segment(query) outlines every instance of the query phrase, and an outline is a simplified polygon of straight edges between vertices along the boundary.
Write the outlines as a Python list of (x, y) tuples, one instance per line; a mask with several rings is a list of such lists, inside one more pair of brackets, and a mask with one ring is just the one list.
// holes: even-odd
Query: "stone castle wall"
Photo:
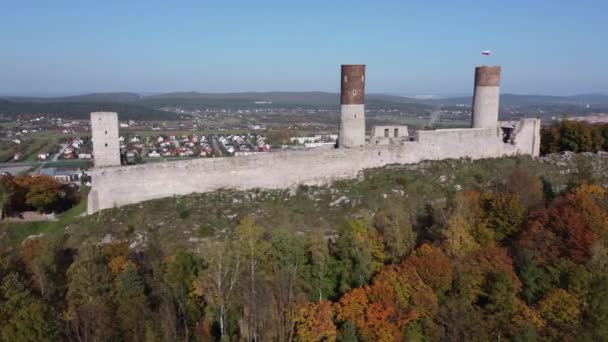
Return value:
[(130, 166), (111, 166), (92, 169), (93, 186), (89, 195), (88, 212), (93, 213), (103, 209), (169, 196), (212, 191), (223, 188), (230, 188), (242, 190), (257, 188), (275, 189), (292, 187), (301, 184), (324, 184), (338, 179), (355, 178), (361, 170), (392, 164), (410, 164), (428, 160), (460, 158), (483, 159), (523, 154), (538, 156), (540, 119), (524, 119), (517, 123), (517, 134), (514, 143), (503, 143), (501, 128), (452, 129), (416, 132), (416, 141), (406, 141), (399, 145), (370, 145), (359, 148), (267, 153), (240, 157), (205, 159), (145, 164)]

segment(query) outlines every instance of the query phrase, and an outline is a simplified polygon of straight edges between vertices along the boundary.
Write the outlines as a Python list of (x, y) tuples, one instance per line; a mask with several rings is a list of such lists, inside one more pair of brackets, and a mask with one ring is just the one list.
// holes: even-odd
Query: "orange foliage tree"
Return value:
[(596, 238), (594, 233), (588, 225), (584, 215), (575, 207), (567, 201), (561, 200), (558, 204), (550, 208), (538, 210), (531, 215), (525, 228), (519, 239), (518, 246), (534, 252), (538, 260), (542, 262), (551, 262), (556, 260), (561, 257), (567, 257), (578, 263), (584, 263), (590, 258), (591, 252), (591, 248)]
[(448, 290), (452, 282), (453, 266), (452, 262), (440, 248), (427, 244), (423, 244), (406, 260), (405, 264), (413, 267), (424, 283), (431, 287), (435, 292), (444, 292)]
[(331, 301), (324, 300), (317, 303), (308, 303), (297, 310), (294, 318), (295, 332), (295, 340), (304, 342), (313, 341), (326, 341), (328, 342), (335, 341), (337, 336), (337, 330), (333, 320), (334, 312)]

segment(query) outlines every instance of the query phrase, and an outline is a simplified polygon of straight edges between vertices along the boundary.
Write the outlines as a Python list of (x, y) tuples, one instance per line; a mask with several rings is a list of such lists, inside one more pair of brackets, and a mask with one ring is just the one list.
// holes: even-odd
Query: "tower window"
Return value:
[(108, 133), (107, 129), (105, 132), (106, 136)]
[(353, 89), (353, 95), (357, 95), (357, 90), (355, 89)]
[(361, 81), (364, 82), (365, 78), (365, 77), (363, 74), (361, 77)]
[(344, 77), (344, 82), (347, 83), (348, 81), (348, 77), (346, 74)]
[(389, 129), (387, 128), (385, 129), (384, 130), (384, 137), (389, 137)]
[(399, 130), (400, 129), (396, 128), (394, 130), (394, 137), (398, 137), (399, 135)]
[(108, 145), (109, 144), (105, 143), (105, 147), (108, 147)]

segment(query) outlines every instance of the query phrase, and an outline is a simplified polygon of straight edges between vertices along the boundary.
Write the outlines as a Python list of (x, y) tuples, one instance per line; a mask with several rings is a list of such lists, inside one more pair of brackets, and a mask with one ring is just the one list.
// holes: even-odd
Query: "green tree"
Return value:
[(525, 210), (518, 198), (507, 194), (497, 193), (499, 194), (487, 194), (482, 197), (482, 202), (481, 202), (484, 213), (484, 219), (487, 227), (494, 231), (494, 235), (497, 240), (501, 241), (514, 235), (519, 229), (524, 220)]
[(304, 239), (292, 232), (284, 229), (281, 229), (274, 232), (271, 241), (271, 246), (270, 251), (274, 293), (275, 301), (275, 310), (278, 321), (278, 339), (281, 341), (289, 341), (293, 339), (294, 329), (293, 319), (295, 315), (296, 307), (296, 297), (299, 292), (301, 280), (301, 275), (306, 259)]
[(66, 298), (67, 309), (63, 316), (68, 325), (69, 333), (77, 339), (86, 340), (109, 340), (115, 333), (115, 323), (112, 305), (112, 278), (103, 255), (96, 246), (86, 245), (81, 248), (77, 257), (67, 271), (68, 283)]
[(116, 286), (116, 312), (118, 317), (120, 317), (119, 324), (123, 337), (125, 341), (141, 341), (145, 339), (146, 333), (146, 323), (149, 319), (149, 310), (148, 301), (144, 291), (145, 291), (143, 278), (134, 268), (130, 268), (119, 274)]
[(165, 270), (163, 279), (174, 307), (178, 320), (181, 324), (185, 341), (190, 340), (190, 326), (197, 322), (200, 318), (202, 314), (199, 306), (191, 294), (193, 288), (193, 284), (198, 275), (200, 267), (199, 263), (193, 254), (184, 251), (180, 251), (169, 258), (165, 265)]
[(608, 277), (605, 273), (596, 276), (591, 283), (588, 304), (584, 313), (586, 330), (586, 334), (589, 338), (589, 340), (602, 341), (608, 340)]
[(32, 179), (29, 183), (29, 190), (26, 195), (26, 204), (35, 208), (39, 211), (52, 211), (57, 205), (60, 199), (61, 184), (49, 177), (41, 176), (37, 177), (32, 177)]
[(357, 335), (357, 331), (355, 326), (352, 322), (348, 321), (342, 327), (339, 332), (338, 339), (338, 341), (343, 342), (359, 342), (359, 339)]
[(56, 321), (55, 316), (43, 301), (35, 298), (28, 288), (24, 280), (16, 273), (10, 273), (2, 279), (0, 286), (0, 334), (3, 341), (55, 341), (59, 336), (59, 322)]
[(523, 286), (521, 296), (529, 305), (536, 303), (541, 298), (551, 289), (556, 285), (552, 276), (533, 258), (531, 253), (523, 251), (522, 254), (522, 260), (518, 268), (517, 267), (518, 274)]
[(309, 280), (308, 283), (311, 288), (311, 299), (320, 301), (333, 295), (336, 284), (336, 277), (333, 277), (332, 266), (335, 262), (330, 253), (328, 243), (325, 239), (322, 230), (317, 228), (313, 228), (307, 233), (306, 242), (306, 251), (308, 259)]
[(198, 279), (205, 291), (212, 308), (217, 311), (219, 321), (220, 339), (224, 340), (228, 338), (227, 323), (228, 310), (233, 302), (236, 292), (242, 265), (241, 255), (239, 250), (231, 240), (226, 240), (218, 242), (206, 249), (205, 254), (205, 259), (208, 265), (207, 269), (201, 275)]
[(2, 219), (4, 214), (5, 214), (5, 206), (9, 203), (10, 199), (10, 194), (5, 184), (4, 177), (0, 177), (0, 220)]
[(496, 339), (500, 340), (500, 338), (508, 333), (511, 319), (516, 311), (516, 289), (512, 282), (510, 277), (504, 272), (491, 273), (487, 278), (484, 293), (481, 297), (480, 301), (483, 305), (483, 309), (487, 316), (486, 320), (492, 328), (493, 333), (498, 335)]
[(259, 314), (258, 309), (259, 293), (257, 284), (261, 278), (260, 270), (262, 266), (267, 264), (269, 255), (270, 245), (263, 238), (263, 229), (259, 226), (255, 224), (251, 218), (245, 217), (239, 224), (236, 229), (239, 252), (242, 257), (243, 265), (244, 277), (242, 277), (242, 287), (245, 300), (243, 304), (247, 309), (244, 319), (245, 323), (243, 332), (246, 339), (256, 341), (259, 339), (259, 330), (258, 326)]
[(383, 244), (378, 234), (369, 223), (363, 220), (347, 220), (338, 230), (339, 236), (336, 242), (335, 249), (335, 255), (338, 260), (339, 266), (340, 281), (339, 288), (341, 292), (345, 292), (354, 287), (360, 287), (369, 281), (374, 273), (383, 265), (384, 257)]
[(391, 205), (379, 211), (374, 218), (374, 226), (382, 235), (385, 243), (388, 261), (395, 263), (411, 252), (415, 246), (417, 235), (414, 231), (411, 224), (411, 220), (407, 211), (395, 205)]

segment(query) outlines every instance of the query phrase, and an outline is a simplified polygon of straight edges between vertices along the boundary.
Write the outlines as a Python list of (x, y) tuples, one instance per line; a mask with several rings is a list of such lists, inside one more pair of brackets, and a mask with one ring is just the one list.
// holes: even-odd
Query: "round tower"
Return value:
[(365, 144), (365, 71), (365, 65), (341, 65), (341, 114), (339, 138), (339, 147), (344, 148), (359, 147)]
[(502, 67), (498, 66), (487, 67), (489, 66), (481, 66), (475, 68), (475, 79), (472, 114), (472, 128), (489, 128), (496, 127), (498, 123), (499, 103), (500, 76)]

